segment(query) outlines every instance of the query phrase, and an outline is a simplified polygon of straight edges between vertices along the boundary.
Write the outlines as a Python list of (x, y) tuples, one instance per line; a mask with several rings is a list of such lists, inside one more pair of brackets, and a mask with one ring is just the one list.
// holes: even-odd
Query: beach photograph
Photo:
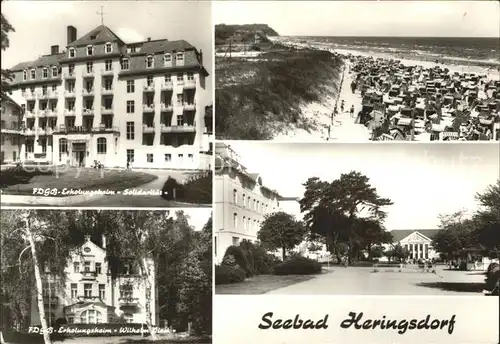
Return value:
[(491, 143), (419, 144), (396, 143), (386, 144), (362, 144), (286, 143), (223, 141), (216, 144), (214, 211), (215, 294), (264, 295), (422, 295), (481, 296), (498, 295), (500, 278), (499, 255), (500, 251), (499, 228), (500, 181), (498, 171), (500, 160), (500, 146)]
[(437, 1), (358, 2), (354, 1), (318, 2), (242, 2), (214, 2), (215, 48), (215, 84), (216, 138), (226, 140), (267, 140), (279, 142), (343, 142), (398, 141), (432, 142), (437, 141), (491, 141), (500, 139), (500, 56), (499, 25), (500, 8), (497, 2)]

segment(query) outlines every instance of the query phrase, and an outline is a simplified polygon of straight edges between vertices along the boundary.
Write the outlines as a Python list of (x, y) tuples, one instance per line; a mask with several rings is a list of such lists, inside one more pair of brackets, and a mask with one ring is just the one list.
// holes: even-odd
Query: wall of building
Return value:
[(13, 163), (19, 160), (21, 149), (21, 145), (23, 141), (20, 130), (21, 122), (21, 111), (16, 105), (9, 102), (3, 102), (1, 108), (1, 163)]

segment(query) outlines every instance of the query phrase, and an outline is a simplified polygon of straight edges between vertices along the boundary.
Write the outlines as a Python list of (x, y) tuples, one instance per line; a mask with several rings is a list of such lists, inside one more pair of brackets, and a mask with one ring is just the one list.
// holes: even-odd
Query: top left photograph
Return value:
[(1, 64), (2, 68), (1, 111), (1, 202), (2, 206), (57, 207), (135, 207), (162, 208), (210, 207), (212, 202), (213, 138), (213, 56), (211, 2), (67, 2), (7, 1), (2, 4)]

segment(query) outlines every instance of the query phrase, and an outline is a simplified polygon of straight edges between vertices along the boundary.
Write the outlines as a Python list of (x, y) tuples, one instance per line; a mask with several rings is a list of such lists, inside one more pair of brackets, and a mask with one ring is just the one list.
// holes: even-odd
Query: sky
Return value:
[(175, 211), (182, 210), (188, 218), (188, 223), (195, 229), (193, 230), (199, 231), (203, 229), (203, 227), (208, 221), (212, 213), (212, 208), (187, 208), (185, 209), (171, 209), (172, 216), (175, 216)]
[(500, 4), (496, 1), (360, 1), (214, 1), (214, 24), (243, 24), (260, 23), (267, 24), (283, 36), (299, 35), (308, 36), (387, 36), (452, 37), (498, 37), (500, 28)]
[[(9, 33), (10, 47), (1, 55), (2, 68), (9, 68), (20, 62), (31, 61), (42, 55), (49, 54), (51, 45), (59, 45), (61, 51), (67, 44), (66, 33), (66, 26), (71, 25), (77, 28), (77, 38), (81, 37), (101, 24), (101, 16), (96, 12), (104, 12), (104, 24), (127, 43), (145, 40), (149, 37), (153, 40), (158, 39), (178, 40), (182, 38), (203, 51), (204, 65), (208, 72), (212, 74), (213, 57), (211, 9), (211, 3), (203, 1), (184, 1), (180, 2), (170, 1), (134, 1), (92, 1), (88, 2), (78, 1), (2, 1), (2, 13), (8, 19), (16, 31)], [(206, 80), (205, 103), (212, 104), (212, 75)]]
[(476, 193), (482, 191), (489, 185), (496, 183), (499, 177), (500, 147), (497, 143), (475, 144), (432, 144), (421, 143), (415, 144), (401, 143), (379, 144), (335, 144), (321, 143), (315, 144), (226, 141), (242, 160), (242, 164), (251, 172), (260, 174), (264, 185), (277, 190), (282, 196), (302, 198), (305, 190), (302, 185), (309, 177), (316, 177), (329, 182), (340, 177), (340, 173), (348, 173), (353, 170), (361, 172), (369, 178), (372, 186), (376, 188), (380, 196), (390, 198), (395, 204), (386, 208), (389, 214), (385, 223), (386, 229), (438, 229), (440, 214), (450, 214), (463, 209), (473, 212), (478, 208), (474, 197)]

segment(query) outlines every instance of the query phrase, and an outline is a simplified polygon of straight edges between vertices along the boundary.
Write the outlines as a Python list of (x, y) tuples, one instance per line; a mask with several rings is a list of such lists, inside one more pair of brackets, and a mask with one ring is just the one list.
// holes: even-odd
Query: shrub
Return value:
[[(162, 190), (162, 197), (166, 199), (167, 200), (173, 200), (182, 197), (182, 184), (178, 183), (176, 179), (169, 177), (168, 178), (164, 184)], [(175, 193), (175, 199), (174, 197), (174, 189), (176, 190)]]
[(266, 250), (259, 246), (254, 247), (254, 256), (255, 274), (270, 274), (274, 273), (275, 267), (282, 262), (280, 259), (274, 255), (267, 252)]
[(277, 265), (274, 270), (274, 273), (278, 275), (293, 275), (291, 274), (299, 275), (316, 274), (321, 272), (322, 268), (321, 264), (311, 259), (299, 256), (294, 256), (289, 259)]
[(246, 276), (245, 271), (238, 266), (216, 265), (215, 268), (215, 285), (226, 284), (239, 283), (244, 281)]
[(237, 246), (229, 246), (226, 251), (224, 257), (229, 256), (233, 256), (237, 266), (238, 266), (243, 270), (245, 271), (246, 277), (250, 277), (254, 275), (244, 251), (241, 247)]

